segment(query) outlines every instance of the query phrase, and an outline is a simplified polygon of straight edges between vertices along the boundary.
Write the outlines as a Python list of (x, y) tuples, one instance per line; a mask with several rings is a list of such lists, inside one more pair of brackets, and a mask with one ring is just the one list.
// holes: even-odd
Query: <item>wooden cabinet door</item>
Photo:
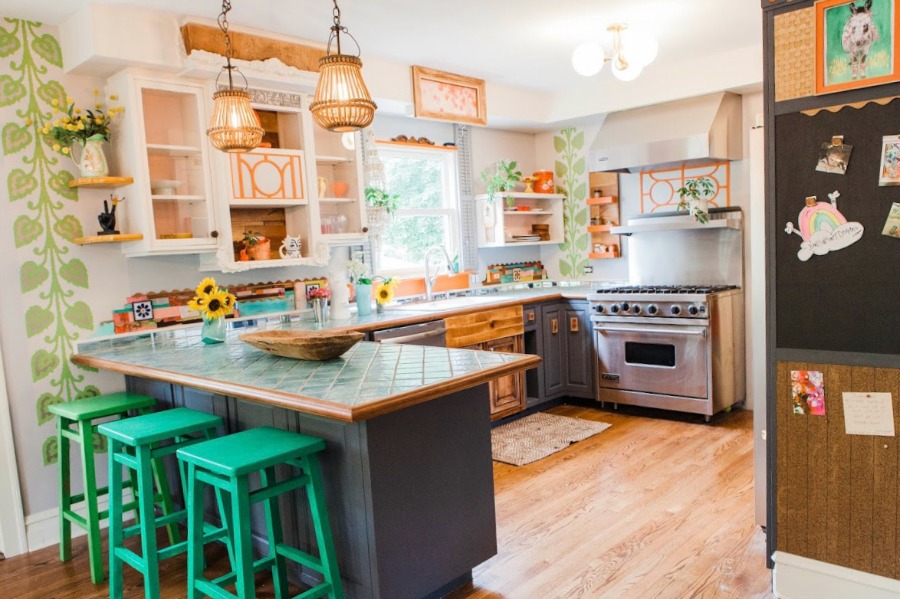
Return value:
[(586, 302), (570, 302), (563, 311), (564, 322), (560, 325), (565, 327), (563, 357), (564, 355), (564, 385), (567, 395), (589, 399), (594, 397), (593, 381), (594, 367), (593, 369), (594, 354), (591, 336), (592, 332), (589, 316), (589, 307)]
[(564, 390), (564, 382), (562, 370), (562, 365), (564, 361), (564, 346), (562, 342), (565, 332), (564, 311), (560, 303), (546, 304), (541, 307), (541, 314), (543, 342), (543, 361), (541, 366), (543, 369), (544, 399), (551, 399), (561, 394)]
[[(491, 419), (495, 420), (520, 411), (525, 408), (524, 377), (522, 373), (517, 373), (497, 378), (489, 384), (490, 407)], [(483, 350), (516, 353), (522, 353), (523, 349), (522, 335), (488, 341), (483, 344)]]

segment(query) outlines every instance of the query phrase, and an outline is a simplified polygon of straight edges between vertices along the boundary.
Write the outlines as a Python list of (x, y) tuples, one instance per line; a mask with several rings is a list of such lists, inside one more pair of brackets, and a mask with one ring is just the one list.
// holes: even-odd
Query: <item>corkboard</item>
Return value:
[(816, 23), (814, 7), (810, 7), (776, 15), (774, 19), (775, 101), (781, 101), (815, 95), (816, 64), (815, 49), (816, 38), (815, 31)]
[[(897, 438), (850, 435), (844, 433), (842, 392), (889, 392), (893, 394), (895, 428), (900, 434), (900, 370), (797, 362), (778, 362), (776, 371), (777, 471), (776, 514), (779, 550), (891, 578), (900, 578), (900, 564), (895, 556), (900, 552), (900, 531), (898, 527), (900, 464)], [(826, 398), (826, 416), (793, 415), (790, 379), (790, 370), (818, 370), (823, 372)]]
[[(320, 48), (238, 32), (230, 31), (233, 50), (233, 58), (248, 61), (262, 61), (272, 58), (277, 58), (285, 64), (303, 71), (318, 72), (318, 61), (326, 52)], [(226, 51), (223, 34), (219, 28), (193, 23), (183, 25), (181, 31), (186, 53), (190, 55), (193, 50), (202, 50), (224, 56)]]

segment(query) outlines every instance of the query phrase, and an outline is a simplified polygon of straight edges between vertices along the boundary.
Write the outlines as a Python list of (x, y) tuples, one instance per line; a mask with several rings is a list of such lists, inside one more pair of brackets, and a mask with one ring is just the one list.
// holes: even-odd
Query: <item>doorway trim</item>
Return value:
[(24, 553), (28, 551), (20, 484), (18, 473), (5, 371), (3, 366), (2, 345), (0, 345), (0, 507), (0, 549), (7, 558)]

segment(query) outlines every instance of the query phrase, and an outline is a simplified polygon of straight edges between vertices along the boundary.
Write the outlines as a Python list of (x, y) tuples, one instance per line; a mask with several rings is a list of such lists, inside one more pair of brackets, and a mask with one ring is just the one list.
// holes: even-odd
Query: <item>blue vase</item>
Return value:
[(216, 318), (208, 318), (204, 315), (201, 331), (201, 339), (203, 343), (210, 344), (221, 343), (225, 341), (226, 335), (226, 325), (224, 317)]
[(357, 309), (358, 316), (367, 316), (371, 314), (372, 290), (372, 286), (364, 284), (356, 284), (355, 289)]

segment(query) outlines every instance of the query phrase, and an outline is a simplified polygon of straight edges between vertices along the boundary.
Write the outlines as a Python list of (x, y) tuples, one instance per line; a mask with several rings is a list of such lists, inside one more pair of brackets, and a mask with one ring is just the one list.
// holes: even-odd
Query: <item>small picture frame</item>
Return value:
[(892, 135), (882, 137), (882, 146), (879, 177), (879, 186), (891, 186), (900, 185), (900, 135)]
[(412, 72), (415, 118), (427, 118), (483, 126), (487, 125), (485, 86), (484, 80), (440, 71), (419, 66), (412, 66)]
[(815, 3), (816, 21), (816, 95), (872, 86), (900, 80), (900, 70), (898, 66), (898, 16), (893, 0), (820, 0)]

